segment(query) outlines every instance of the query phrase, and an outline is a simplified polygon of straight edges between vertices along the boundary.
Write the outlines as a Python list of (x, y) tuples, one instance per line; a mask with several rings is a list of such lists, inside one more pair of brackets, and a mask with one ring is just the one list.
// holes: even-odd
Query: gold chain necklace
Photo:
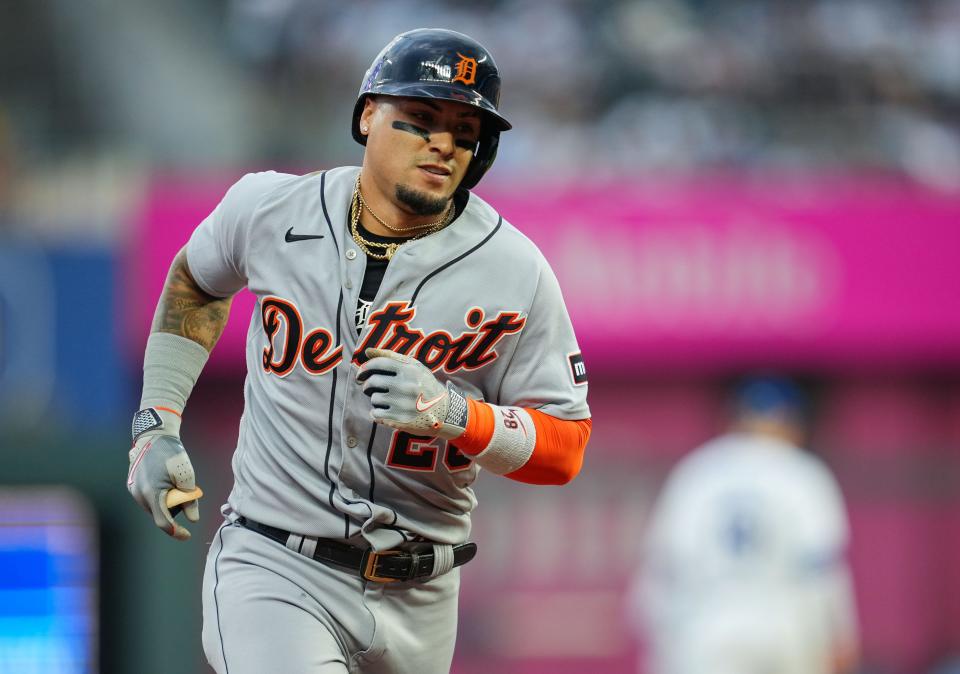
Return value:
[(391, 226), (378, 216), (369, 206), (363, 198), (360, 188), (360, 174), (358, 174), (355, 189), (355, 194), (361, 208), (366, 210), (376, 221), (388, 230), (397, 233), (404, 234), (414, 230), (441, 228), (448, 224), (453, 206), (452, 201), (448, 206), (441, 217), (436, 221), (419, 225), (415, 225), (403, 228)]
[[(451, 205), (442, 219), (430, 224), (428, 229), (412, 237), (396, 243), (386, 243), (371, 241), (361, 235), (358, 228), (361, 211), (364, 205), (360, 193), (360, 179), (358, 175), (351, 203), (351, 235), (355, 242), (364, 252), (369, 257), (379, 260), (390, 260), (400, 247), (407, 242), (421, 238), (440, 230), (448, 225), (455, 211)], [(380, 219), (367, 208), (373, 217), (386, 226)], [(422, 227), (417, 227), (409, 229), (418, 229)], [(375, 248), (380, 249), (378, 253)]]

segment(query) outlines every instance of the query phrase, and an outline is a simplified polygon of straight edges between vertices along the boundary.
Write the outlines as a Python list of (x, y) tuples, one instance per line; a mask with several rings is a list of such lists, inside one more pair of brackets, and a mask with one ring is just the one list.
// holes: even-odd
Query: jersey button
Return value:
[(345, 288), (348, 290), (352, 289), (353, 285), (351, 280), (347, 279), (345, 282)]
[(353, 448), (357, 446), (358, 442), (357, 438), (353, 436), (349, 436), (346, 441), (347, 446), (351, 448)]
[(345, 254), (345, 255), (348, 260), (352, 260), (356, 258), (357, 254), (355, 250), (353, 249), (348, 249)]

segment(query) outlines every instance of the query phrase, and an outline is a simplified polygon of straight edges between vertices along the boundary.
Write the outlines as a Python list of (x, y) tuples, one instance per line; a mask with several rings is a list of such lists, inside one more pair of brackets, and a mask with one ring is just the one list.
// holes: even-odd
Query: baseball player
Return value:
[(375, 58), (361, 85), (352, 120), (352, 136), (365, 147), (362, 168), (344, 167), (302, 176), (266, 172), (247, 175), (234, 185), (173, 261), (147, 343), (141, 408), (134, 418), (128, 487), (135, 499), (170, 536), (183, 540), (191, 535), (176, 518), (198, 521), (194, 471), (178, 433), (187, 399), (226, 321), (233, 294), (246, 287), (258, 297), (247, 335), (245, 405), (232, 464), (235, 481), (207, 559), (203, 588), (203, 648), (217, 673), (448, 672), (456, 638), (459, 570), (477, 551), (469, 540), (471, 511), (477, 503), (471, 486), (481, 468), (520, 482), (563, 485), (578, 473), (590, 431), (586, 372), (556, 278), (538, 248), (471, 191), (494, 161), (500, 134), (511, 126), (498, 111), (500, 76), (492, 57), (479, 42), (451, 30), (421, 29), (399, 35)]
[(799, 391), (787, 380), (765, 378), (748, 381), (740, 390), (734, 430), (694, 450), (672, 471), (654, 508), (646, 548), (646, 559), (631, 593), (632, 611), (651, 648), (651, 674), (840, 674), (854, 671), (857, 647), (856, 623), (850, 579), (844, 556), (847, 539), (847, 520), (839, 489), (827, 466), (800, 448), (802, 433)]

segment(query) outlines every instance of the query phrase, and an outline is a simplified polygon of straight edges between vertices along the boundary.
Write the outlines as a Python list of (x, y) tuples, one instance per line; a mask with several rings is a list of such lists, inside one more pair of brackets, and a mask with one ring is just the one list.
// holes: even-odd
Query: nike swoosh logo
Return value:
[(443, 392), (433, 399), (426, 402), (423, 398), (422, 393), (419, 395), (415, 403), (416, 408), (418, 412), (423, 412), (431, 408), (443, 399), (447, 392)]
[(285, 242), (289, 243), (294, 242), (313, 239), (321, 239), (325, 237), (322, 235), (303, 235), (293, 234), (293, 226), (287, 230), (284, 238)]

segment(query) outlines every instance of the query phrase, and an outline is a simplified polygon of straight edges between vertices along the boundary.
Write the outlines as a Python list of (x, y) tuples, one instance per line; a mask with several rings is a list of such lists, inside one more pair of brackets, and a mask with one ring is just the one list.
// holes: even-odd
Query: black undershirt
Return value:
[[(376, 295), (386, 271), (389, 261), (385, 259), (378, 259), (368, 256), (359, 298), (364, 301), (372, 302)], [(414, 237), (387, 237), (369, 232), (359, 221), (357, 227), (359, 233), (363, 238), (375, 243), (399, 243), (408, 241)]]
[[(359, 335), (366, 320), (367, 314), (385, 275), (389, 260), (382, 260), (367, 256), (366, 268), (359, 296), (357, 309), (355, 315), (355, 322)], [(415, 237), (387, 237), (372, 233), (363, 226), (362, 222), (357, 222), (357, 228), (359, 233), (363, 238), (375, 243), (397, 243), (407, 241)], [(454, 195), (454, 203), (455, 213), (451, 224), (462, 212), (468, 202), (470, 193), (466, 190), (458, 189)]]

